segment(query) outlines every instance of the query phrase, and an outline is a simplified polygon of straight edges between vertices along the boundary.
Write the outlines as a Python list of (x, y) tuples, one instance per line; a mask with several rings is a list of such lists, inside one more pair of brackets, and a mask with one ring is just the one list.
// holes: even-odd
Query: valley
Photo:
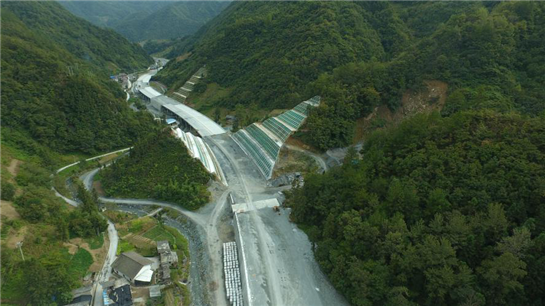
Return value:
[(545, 239), (545, 128), (544, 53), (545, 6), (539, 2), (288, 2), (73, 2), (37, 2), (2, 2), (1, 171), (1, 303), (7, 305), (303, 305), (541, 305), (544, 299)]
[[(199, 129), (208, 124), (205, 119), (204, 124), (196, 123), (189, 128), (199, 134), (205, 134), (204, 140), (210, 147), (217, 160), (224, 178), (224, 185), (216, 183), (212, 185), (212, 201), (196, 212), (192, 212), (181, 208), (176, 204), (151, 200), (99, 198), (104, 203), (124, 204), (134, 206), (157, 206), (171, 208), (181, 213), (203, 233), (200, 239), (207, 247), (204, 256), (210, 259), (210, 264), (199, 268), (205, 270), (205, 281), (195, 277), (195, 282), (223, 284), (221, 248), (221, 244), (235, 240), (243, 260), (242, 271), (245, 280), (243, 292), (246, 305), (276, 304), (302, 304), (310, 301), (317, 305), (341, 304), (345, 303), (328, 282), (311, 255), (312, 251), (310, 243), (304, 234), (288, 221), (289, 211), (278, 215), (272, 211), (272, 206), (258, 207), (253, 206), (254, 199), (260, 202), (270, 200), (277, 203), (278, 192), (290, 187), (274, 188), (266, 188), (266, 181), (238, 145), (224, 132), (218, 135), (210, 135), (207, 128)], [(193, 303), (199, 305), (210, 298), (214, 305), (227, 305), (225, 289), (221, 284), (208, 296), (193, 296)], [(139, 91), (147, 93), (149, 89), (149, 76), (156, 72), (152, 71), (139, 77), (134, 85)], [(90, 190), (98, 168), (79, 177)], [(244, 204), (248, 211), (238, 210), (234, 207)], [(230, 235), (220, 232), (226, 229), (237, 234)], [(150, 103), (160, 99), (159, 94), (155, 94)], [(300, 253), (307, 254), (301, 257)]]

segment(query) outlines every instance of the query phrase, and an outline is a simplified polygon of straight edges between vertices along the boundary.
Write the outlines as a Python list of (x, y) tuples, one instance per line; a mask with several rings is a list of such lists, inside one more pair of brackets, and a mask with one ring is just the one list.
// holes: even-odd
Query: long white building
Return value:
[(191, 156), (199, 160), (204, 166), (209, 173), (213, 174), (218, 177), (222, 181), (221, 170), (215, 157), (215, 156), (209, 146), (203, 141), (201, 137), (196, 136), (189, 132), (184, 132), (179, 128), (177, 127), (173, 129), (172, 128), (174, 136), (179, 139), (185, 144)]

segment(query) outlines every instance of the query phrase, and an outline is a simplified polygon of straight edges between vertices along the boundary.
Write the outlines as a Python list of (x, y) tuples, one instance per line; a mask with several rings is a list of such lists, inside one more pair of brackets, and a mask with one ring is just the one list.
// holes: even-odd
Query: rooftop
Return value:
[(110, 292), (109, 297), (115, 304), (113, 305), (120, 306), (129, 306), (133, 305), (132, 296), (131, 290), (129, 285), (126, 285), (115, 289)]
[(127, 252), (123, 253), (116, 259), (112, 265), (112, 268), (121, 272), (125, 275), (131, 279), (134, 279), (141, 271), (144, 266), (151, 265), (152, 261), (149, 260), (139, 254), (135, 252), (131, 251), (132, 252)]
[(161, 93), (157, 92), (156, 90), (149, 86), (145, 86), (147, 87), (140, 88), (139, 90), (142, 94), (150, 99), (161, 96)]
[(162, 240), (164, 241), (157, 241), (157, 249), (159, 253), (168, 252), (170, 252), (171, 249), (170, 248), (169, 242), (166, 240)]
[(161, 287), (158, 285), (154, 285), (156, 286), (150, 286), (149, 289), (149, 294), (151, 298), (157, 297), (161, 297)]
[(153, 99), (161, 105), (166, 109), (185, 121), (192, 127), (202, 136), (209, 136), (213, 135), (222, 134), (226, 132), (222, 127), (211, 119), (197, 111), (168, 97), (162, 95)]

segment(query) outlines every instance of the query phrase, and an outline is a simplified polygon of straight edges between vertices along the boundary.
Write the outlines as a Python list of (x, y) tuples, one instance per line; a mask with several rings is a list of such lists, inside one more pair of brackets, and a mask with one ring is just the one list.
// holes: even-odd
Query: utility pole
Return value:
[(19, 241), (21, 242), (17, 242), (17, 244), (16, 244), (20, 251), (23, 261), (25, 261), (25, 260), (22, 249), (23, 241)]

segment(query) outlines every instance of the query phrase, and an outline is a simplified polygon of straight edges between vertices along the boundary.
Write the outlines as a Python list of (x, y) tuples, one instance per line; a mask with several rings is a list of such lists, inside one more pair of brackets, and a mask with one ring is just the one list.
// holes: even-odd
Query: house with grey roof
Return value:
[(165, 240), (166, 241), (157, 241), (157, 250), (160, 256), (160, 276), (163, 281), (167, 283), (170, 282), (170, 266), (177, 266), (178, 262), (178, 257), (177, 253), (172, 251), (170, 247), (169, 242)]
[(112, 265), (112, 268), (114, 272), (123, 277), (133, 284), (136, 285), (148, 285), (151, 283), (153, 275), (153, 271), (151, 266), (153, 262), (146, 258), (135, 252), (131, 251), (132, 252), (126, 252), (119, 255)]
[(178, 262), (178, 258), (177, 253), (172, 251), (170, 247), (169, 242), (165, 240), (166, 241), (157, 241), (157, 250), (160, 256), (160, 259), (161, 265), (176, 266)]

